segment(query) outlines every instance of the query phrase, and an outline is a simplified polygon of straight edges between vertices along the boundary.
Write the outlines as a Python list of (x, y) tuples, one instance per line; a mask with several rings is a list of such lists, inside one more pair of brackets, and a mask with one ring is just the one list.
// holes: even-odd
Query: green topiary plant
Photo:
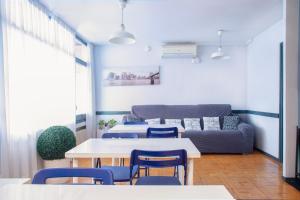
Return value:
[(65, 157), (65, 152), (66, 152), (76, 146), (76, 139), (74, 133), (69, 128), (62, 126), (52, 126), (44, 131), (39, 137), (37, 143), (37, 150), (39, 154), (42, 158), (44, 160), (49, 160), (64, 159)]

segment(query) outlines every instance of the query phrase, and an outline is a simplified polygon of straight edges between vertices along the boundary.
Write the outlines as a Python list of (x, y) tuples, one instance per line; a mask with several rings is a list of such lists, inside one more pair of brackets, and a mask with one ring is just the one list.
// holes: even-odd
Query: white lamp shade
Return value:
[(224, 56), (224, 52), (220, 51), (219, 51), (212, 53), (211, 58), (214, 59), (222, 59)]
[(132, 34), (128, 32), (123, 29), (124, 30), (120, 29), (122, 30), (118, 31), (111, 36), (109, 40), (110, 43), (123, 45), (128, 44), (133, 44), (137, 41), (136, 40), (133, 34)]

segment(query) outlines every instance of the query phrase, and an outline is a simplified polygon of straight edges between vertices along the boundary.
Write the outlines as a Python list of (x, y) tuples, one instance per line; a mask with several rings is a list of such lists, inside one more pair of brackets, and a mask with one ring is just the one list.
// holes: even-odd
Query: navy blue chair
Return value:
[(86, 168), (50, 168), (46, 169), (43, 169), (36, 173), (32, 181), (32, 184), (46, 184), (46, 180), (50, 178), (56, 178), (75, 177), (82, 177), (95, 178), (99, 180), (101, 180), (102, 185), (113, 185), (113, 175), (111, 171), (102, 169)]
[(142, 121), (128, 121), (123, 123), (125, 124), (123, 125), (144, 125), (149, 123)]
[[(131, 179), (130, 173), (130, 169), (128, 166), (124, 166), (125, 162), (123, 158), (121, 158), (120, 166), (101, 166), (101, 160), (102, 159), (98, 158), (96, 164), (96, 168), (99, 168), (108, 170), (112, 171), (113, 174), (113, 178), (114, 182), (129, 182)], [(138, 138), (138, 135), (135, 133), (106, 133), (102, 135), (103, 140), (104, 139), (134, 139)], [(133, 176), (135, 176), (138, 172), (138, 168), (137, 166), (133, 168)], [(95, 182), (97, 182), (101, 180), (95, 179), (94, 178)]]
[[(146, 137), (149, 138), (178, 138), (178, 128), (176, 127), (169, 127), (167, 128), (149, 128), (147, 129), (147, 133)], [(178, 176), (178, 170), (176, 166), (174, 169), (174, 177), (177, 173)], [(148, 177), (149, 175), (149, 169), (145, 169), (147, 170), (145, 172)]]
[[(151, 151), (137, 150), (133, 150), (131, 154), (130, 167), (130, 172), (134, 172), (134, 167), (139, 166), (137, 167), (156, 168), (163, 168), (183, 166), (184, 170), (184, 185), (186, 185), (187, 179), (187, 154), (186, 150), (182, 149), (181, 150), (161, 151)], [(178, 176), (145, 176), (137, 179), (136, 185), (181, 185), (180, 181)], [(146, 158), (155, 158), (155, 160), (151, 159), (152, 160)], [(131, 178), (130, 184), (132, 184), (132, 180)], [(159, 158), (163, 158), (160, 161)]]
[(134, 139), (138, 138), (138, 135), (135, 133), (104, 133), (102, 136), (103, 139), (115, 139), (113, 138), (118, 139)]
[(147, 131), (147, 138), (178, 138), (178, 128), (176, 127), (171, 127), (169, 128), (148, 128)]

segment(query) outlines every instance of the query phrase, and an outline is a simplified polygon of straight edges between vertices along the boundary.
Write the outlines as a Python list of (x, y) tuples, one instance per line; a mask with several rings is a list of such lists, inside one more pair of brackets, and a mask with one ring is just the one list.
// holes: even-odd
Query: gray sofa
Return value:
[[(249, 153), (253, 152), (254, 138), (254, 128), (250, 125), (243, 122), (240, 122), (238, 126), (238, 130), (230, 130), (208, 131), (186, 131), (183, 137), (186, 138), (190, 138), (197, 148), (203, 153)], [(132, 114), (124, 117), (124, 121), (131, 120), (142, 120), (156, 118), (161, 118), (163, 123), (163, 119), (175, 119), (192, 118), (213, 117), (220, 117), (220, 123), (222, 128), (223, 121), (223, 117), (226, 116), (232, 115), (231, 106), (226, 104), (204, 104), (200, 105), (137, 105), (132, 107)], [(203, 128), (203, 123), (201, 119), (201, 125)]]

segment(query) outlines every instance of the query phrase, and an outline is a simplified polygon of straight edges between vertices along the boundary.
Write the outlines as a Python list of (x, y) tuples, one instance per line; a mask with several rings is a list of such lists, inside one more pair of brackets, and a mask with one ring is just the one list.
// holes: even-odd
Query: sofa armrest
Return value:
[(254, 142), (254, 137), (255, 131), (253, 126), (244, 122), (242, 122), (238, 125), (238, 129), (242, 134), (244, 138), (245, 144), (247, 148), (247, 153), (253, 152)]

